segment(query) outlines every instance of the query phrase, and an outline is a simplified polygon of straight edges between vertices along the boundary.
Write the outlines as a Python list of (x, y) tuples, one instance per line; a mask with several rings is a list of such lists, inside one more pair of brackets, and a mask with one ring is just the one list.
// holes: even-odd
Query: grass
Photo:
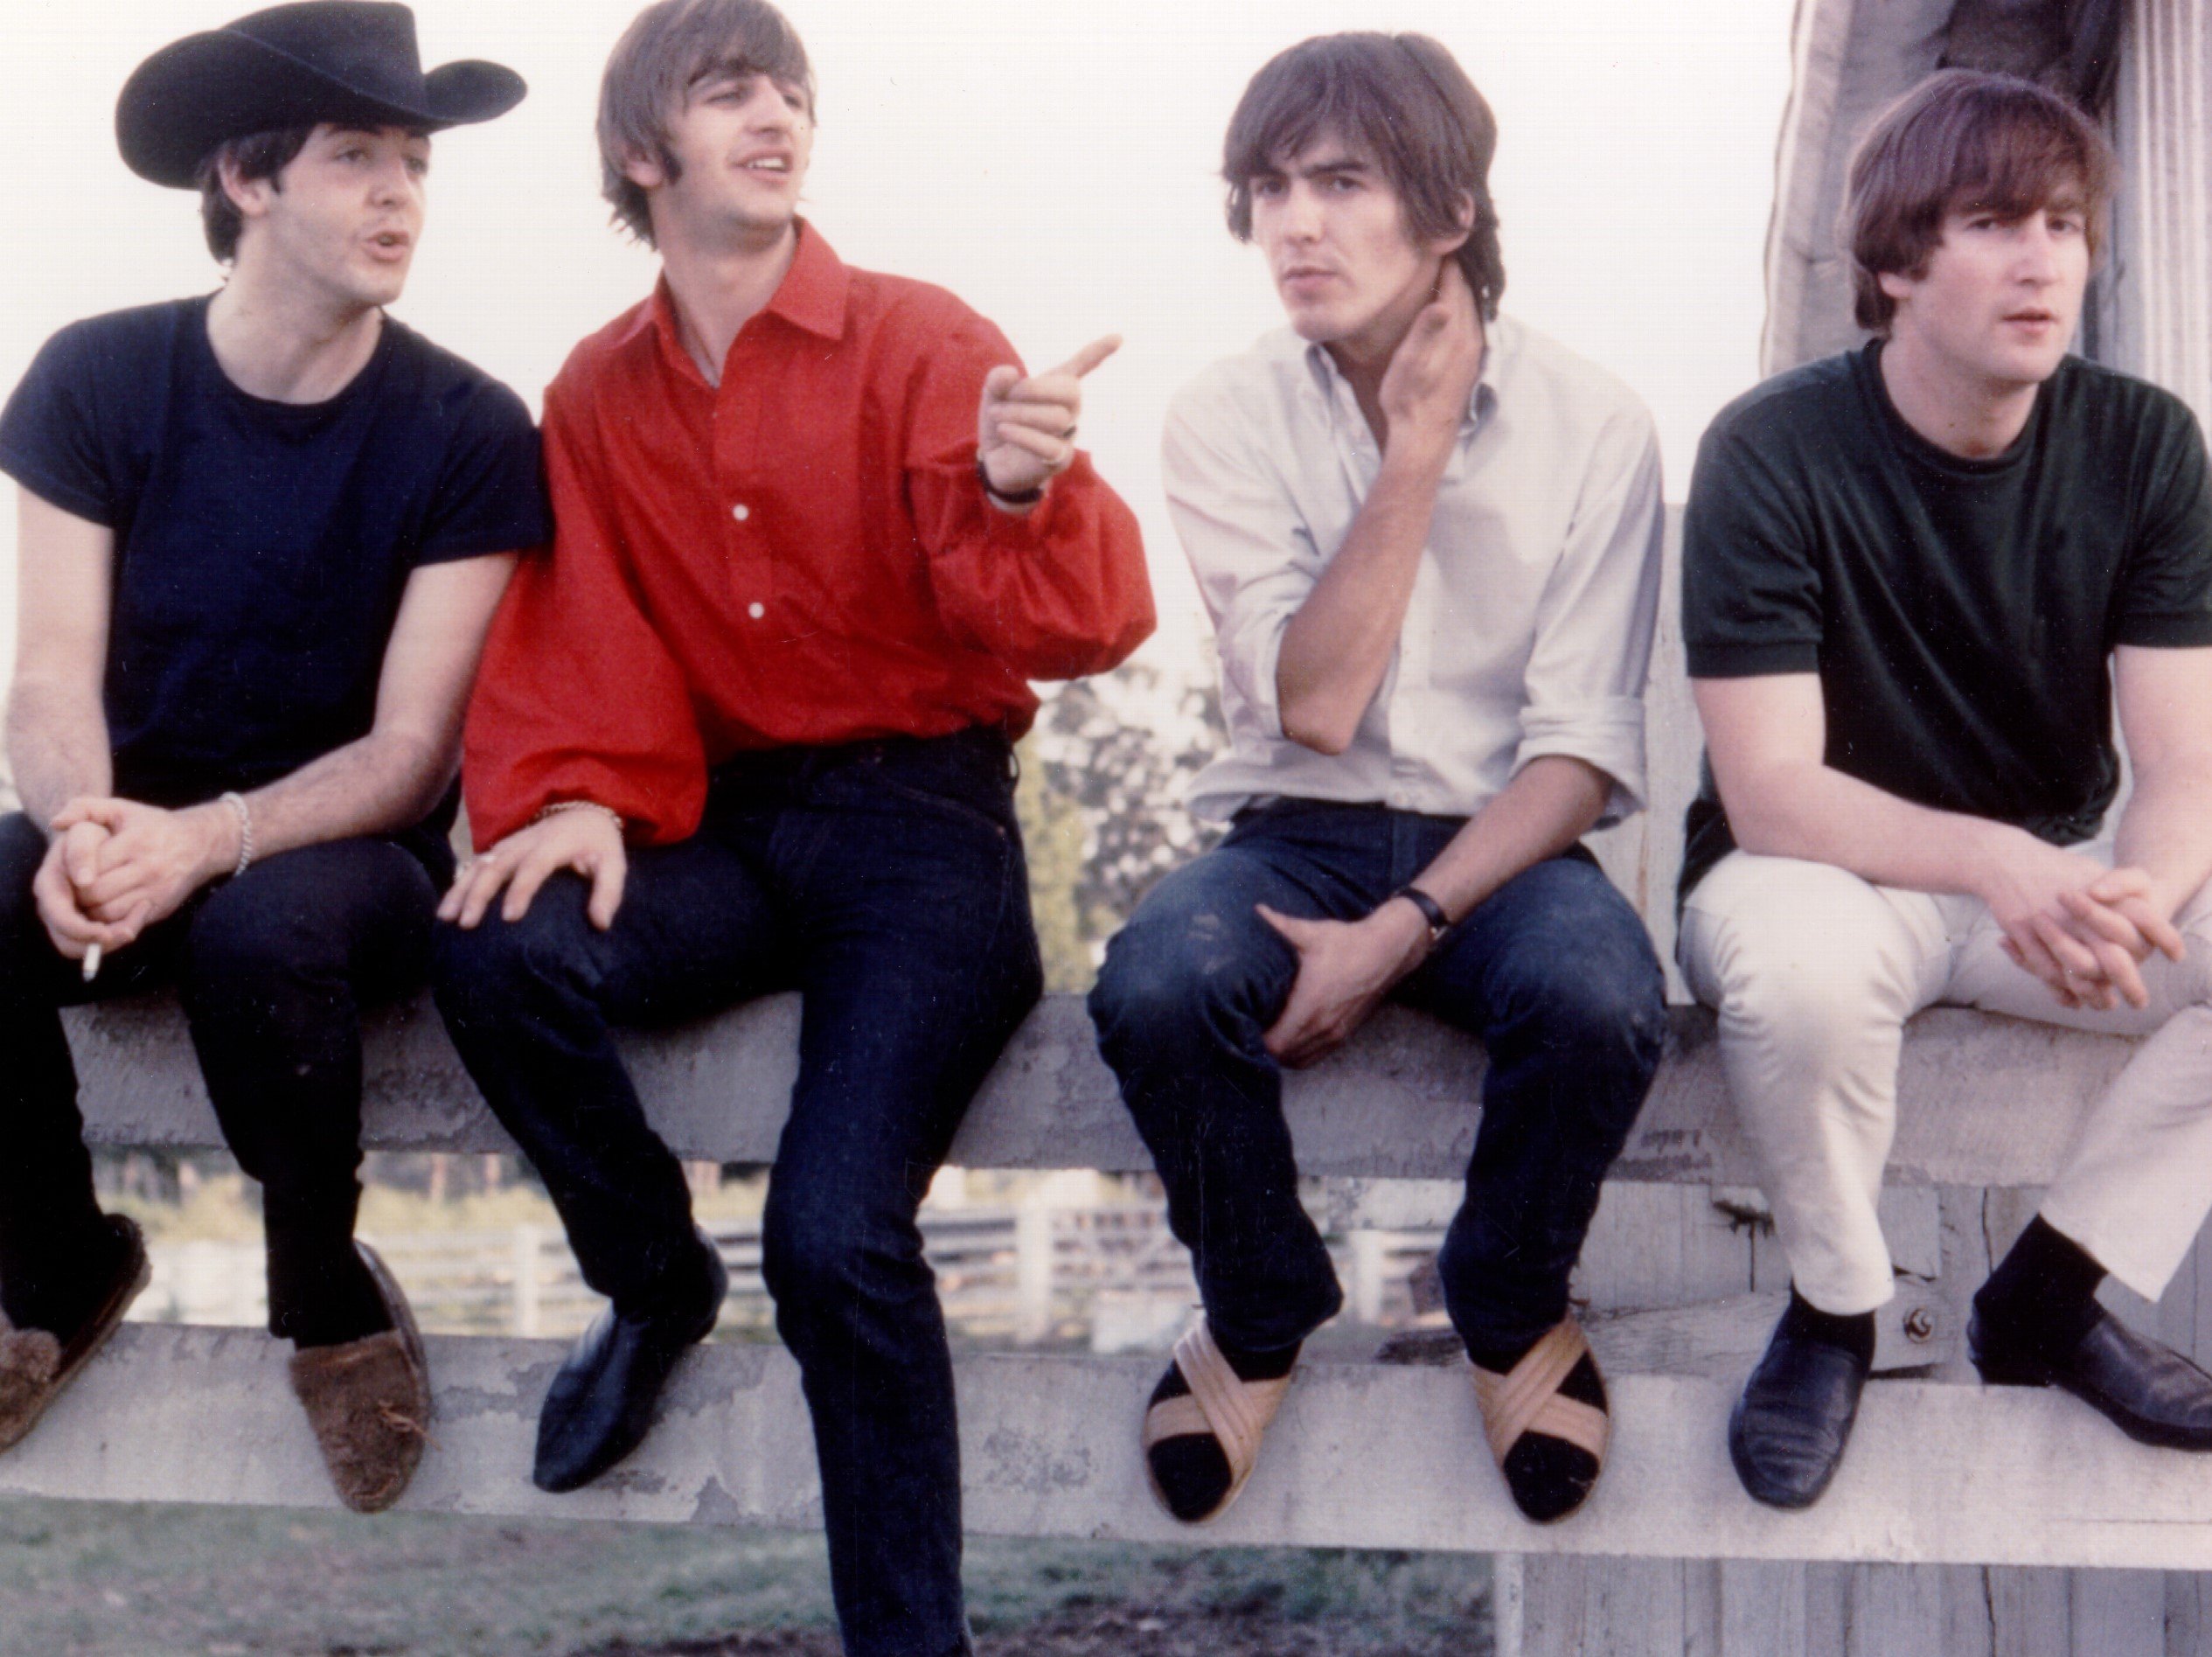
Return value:
[[(598, 1524), (526, 1523), (423, 1514), (382, 1516), (0, 1499), (0, 1657), (568, 1657), (623, 1641), (639, 1647), (748, 1631), (833, 1626), (823, 1545), (818, 1535)], [(1463, 1556), (1243, 1549), (1159, 1549), (1103, 1544), (977, 1539), (970, 1543), (967, 1577), (972, 1619), (985, 1640), (1083, 1606), (1123, 1605), (1328, 1624), (1332, 1647), (1349, 1654), (1457, 1633), (1476, 1648), (1488, 1583), (1487, 1561)]]

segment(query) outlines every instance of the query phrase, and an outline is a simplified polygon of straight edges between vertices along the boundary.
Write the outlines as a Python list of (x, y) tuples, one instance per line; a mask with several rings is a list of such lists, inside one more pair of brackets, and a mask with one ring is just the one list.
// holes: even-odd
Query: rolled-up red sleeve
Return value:
[(621, 814), (633, 843), (662, 844), (683, 839), (696, 829), (705, 804), (706, 762), (684, 674), (640, 607), (621, 536), (604, 513), (610, 493), (595, 474), (593, 439), (569, 414), (559, 379), (546, 396), (545, 450), (556, 527), (552, 548), (522, 561), (495, 617), (469, 708), (463, 745), (463, 786), (474, 842), (481, 851), (524, 825), (545, 805), (563, 800), (590, 799)]
[(959, 642), (991, 655), (1028, 679), (1067, 679), (1111, 669), (1154, 630), (1156, 616), (1139, 528), (1134, 515), (1082, 455), (1051, 484), (1046, 499), (1026, 513), (1010, 513), (991, 505), (975, 474), (977, 411), (984, 379), (991, 367), (1019, 361), (998, 329), (968, 311), (958, 324), (935, 333), (911, 382), (906, 456), (913, 519), (929, 561), (930, 584), (945, 628)]

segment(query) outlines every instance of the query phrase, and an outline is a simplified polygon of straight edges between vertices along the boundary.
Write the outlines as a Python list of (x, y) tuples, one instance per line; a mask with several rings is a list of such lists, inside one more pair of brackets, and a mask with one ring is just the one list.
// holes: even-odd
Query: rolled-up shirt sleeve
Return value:
[(1640, 407), (1617, 414), (1599, 434), (1562, 553), (1538, 605), (1535, 634), (1526, 674), (1521, 740), (1513, 760), (1515, 773), (1539, 756), (1562, 755), (1581, 760), (1603, 773), (1613, 785), (1600, 823), (1630, 816), (1647, 804), (1644, 701), (1661, 588), (1664, 522), (1659, 451), (1650, 417)]
[(1284, 740), (1276, 672), (1284, 632), (1320, 576), (1325, 560), (1292, 505), (1290, 492), (1266, 459), (1250, 451), (1248, 427), (1223, 390), (1203, 380), (1180, 394), (1170, 408), (1163, 439), (1163, 480), (1171, 514), (1215, 630), (1225, 692), (1224, 716), (1233, 734), (1250, 726), (1269, 740)]

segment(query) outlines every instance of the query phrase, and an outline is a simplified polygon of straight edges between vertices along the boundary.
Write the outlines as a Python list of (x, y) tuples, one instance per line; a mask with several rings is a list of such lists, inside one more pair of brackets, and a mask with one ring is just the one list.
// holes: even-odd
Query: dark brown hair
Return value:
[(803, 89), (811, 115), (816, 92), (803, 44), (785, 17), (765, 0), (660, 0), (636, 17), (614, 49), (602, 80), (596, 129), (602, 168), (602, 193), (613, 207), (615, 220), (650, 246), (654, 240), (645, 191), (627, 176), (625, 166), (640, 157), (657, 161), (671, 183), (680, 175), (680, 164), (668, 148), (667, 117), (693, 87), (710, 76), (757, 74)]
[[(1254, 75), (1232, 116), (1223, 148), (1228, 227), (1240, 240), (1252, 236), (1252, 180), (1277, 171), (1317, 137), (1326, 133), (1366, 150), (1400, 198), (1409, 232), (1421, 240), (1470, 231), (1456, 255), (1485, 318), (1494, 318), (1506, 279), (1498, 239), (1499, 222), (1486, 179), (1496, 143), (1496, 123), (1489, 107), (1445, 47), (1424, 35), (1353, 31), (1310, 38), (1278, 54)], [(1461, 217), (1469, 200), (1474, 206), (1471, 228)]]
[(2102, 247), (2118, 168), (2111, 146), (2097, 125), (2066, 99), (2032, 82), (2008, 76), (1956, 69), (1933, 74), (1881, 111), (1852, 154), (1840, 237), (1852, 258), (1855, 321), (1872, 332), (1888, 334), (1896, 303), (1880, 286), (1882, 274), (1923, 276), (1950, 212), (1980, 209), (2010, 219), (2063, 202), (2080, 208), (2092, 258)]
[(298, 157), (316, 129), (310, 124), (262, 132), (225, 141), (202, 157), (195, 173), (204, 232), (210, 251), (219, 263), (234, 261), (244, 217), (224, 185), (223, 169), (227, 162), (240, 182), (275, 179)]

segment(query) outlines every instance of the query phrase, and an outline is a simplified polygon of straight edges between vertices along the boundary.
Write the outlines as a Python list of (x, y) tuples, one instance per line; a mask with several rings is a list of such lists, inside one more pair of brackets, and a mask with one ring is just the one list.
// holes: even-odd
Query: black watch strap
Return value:
[(1412, 903), (1422, 914), (1427, 924), (1431, 948), (1440, 944), (1455, 923), (1435, 898), (1416, 886), (1409, 884), (1392, 894), (1393, 898), (1402, 898)]
[(1000, 490), (994, 485), (979, 451), (975, 461), (975, 473), (981, 486), (987, 496), (998, 503), (1008, 505), (1032, 505), (1044, 499), (1047, 491), (1042, 483), (1027, 490), (1010, 492)]

